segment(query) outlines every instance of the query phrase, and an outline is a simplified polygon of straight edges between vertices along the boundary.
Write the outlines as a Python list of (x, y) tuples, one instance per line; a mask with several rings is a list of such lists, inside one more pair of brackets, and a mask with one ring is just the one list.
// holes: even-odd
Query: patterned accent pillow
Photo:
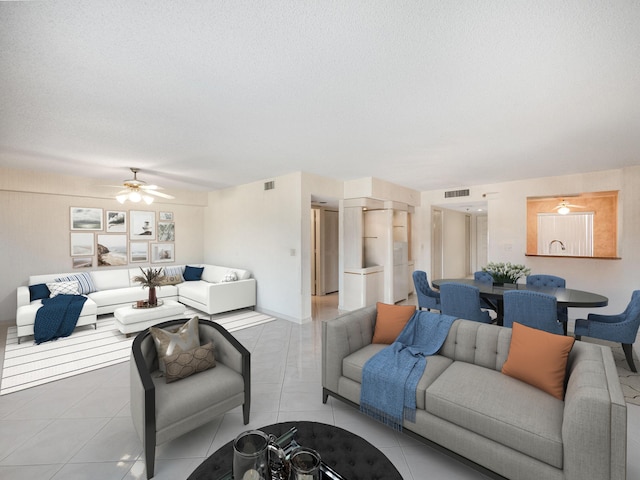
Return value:
[(238, 280), (237, 272), (233, 270), (228, 270), (225, 275), (222, 281), (224, 283), (229, 282), (233, 282)]
[(89, 273), (84, 271), (83, 273), (75, 274), (63, 277), (56, 278), (55, 281), (58, 282), (69, 282), (74, 281), (78, 282), (80, 294), (86, 294), (91, 293), (97, 291), (97, 290)]
[(171, 267), (164, 267), (164, 279), (161, 284), (164, 285), (173, 285), (184, 282), (184, 279), (182, 273), (182, 267), (178, 266), (173, 266)]
[(154, 341), (156, 347), (158, 358), (160, 371), (165, 372), (165, 357), (176, 353), (180, 353), (200, 346), (199, 333), (199, 317), (195, 316), (186, 322), (176, 330), (172, 331), (156, 327), (150, 327), (149, 331)]
[(170, 383), (187, 377), (194, 374), (207, 370), (216, 366), (213, 343), (210, 342), (205, 345), (201, 346), (182, 352), (169, 355), (165, 357), (165, 368), (166, 366), (165, 377), (166, 383)]
[(54, 297), (61, 294), (70, 295), (80, 295), (79, 289), (79, 285), (77, 281), (70, 281), (68, 282), (60, 282), (48, 283), (46, 284), (51, 293), (49, 297)]

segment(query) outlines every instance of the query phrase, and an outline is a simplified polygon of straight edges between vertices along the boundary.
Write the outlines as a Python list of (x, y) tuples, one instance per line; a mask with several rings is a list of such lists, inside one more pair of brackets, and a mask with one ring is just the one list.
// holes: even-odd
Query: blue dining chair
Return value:
[(621, 343), (628, 364), (632, 372), (637, 372), (633, 359), (632, 352), (632, 346), (635, 341), (640, 325), (640, 290), (636, 290), (632, 294), (631, 300), (627, 307), (621, 314), (613, 315), (605, 315), (590, 313), (586, 319), (577, 319), (575, 327), (575, 336), (578, 341), (584, 336)]
[(420, 310), (424, 309), (429, 310), (433, 309), (440, 310), (440, 293), (432, 289), (429, 284), (426, 272), (417, 270), (412, 273), (415, 288), (418, 300), (418, 307)]
[(488, 312), (482, 310), (480, 300), (480, 292), (478, 288), (474, 286), (451, 282), (440, 285), (441, 303), (441, 313), (443, 314), (484, 323), (491, 323), (492, 320)]
[(558, 321), (557, 312), (557, 301), (554, 296), (539, 292), (521, 290), (514, 290), (510, 291), (506, 291), (503, 296), (504, 302), (504, 314), (503, 325), (511, 328), (513, 323), (516, 322), (534, 328), (556, 334), (564, 335), (565, 331), (562, 323)]
[(478, 271), (474, 272), (474, 280), (488, 283), (492, 283), (493, 281), (493, 277), (490, 273), (483, 271)]
[[(485, 283), (492, 284), (493, 282), (493, 277), (490, 273), (483, 271), (475, 271), (474, 274), (474, 280)], [(481, 297), (480, 301), (481, 305), (481, 308), (485, 309), (489, 309), (497, 311), (497, 306), (486, 299)]]
[[(543, 274), (527, 275), (526, 282), (526, 286), (544, 287), (566, 288), (566, 281), (564, 278), (552, 275)], [(566, 331), (568, 319), (568, 308), (564, 306), (558, 306), (557, 309), (558, 320), (563, 323), (566, 335)]]

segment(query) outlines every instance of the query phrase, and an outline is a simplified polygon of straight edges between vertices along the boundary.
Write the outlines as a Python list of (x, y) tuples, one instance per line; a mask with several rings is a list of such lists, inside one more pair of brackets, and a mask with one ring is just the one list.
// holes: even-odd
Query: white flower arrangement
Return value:
[(531, 273), (531, 270), (523, 265), (519, 264), (511, 264), (510, 262), (504, 263), (490, 262), (481, 270), (492, 275), (494, 283), (516, 283), (518, 279), (527, 276)]

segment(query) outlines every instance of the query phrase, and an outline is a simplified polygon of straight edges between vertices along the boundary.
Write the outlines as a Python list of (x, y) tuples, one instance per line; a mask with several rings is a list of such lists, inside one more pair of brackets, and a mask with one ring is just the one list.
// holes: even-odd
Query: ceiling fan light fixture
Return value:
[(127, 200), (133, 203), (138, 203), (144, 201), (148, 206), (154, 202), (156, 196), (159, 197), (171, 200), (176, 197), (157, 191), (162, 188), (155, 185), (150, 185), (143, 181), (137, 178), (138, 168), (129, 168), (133, 174), (133, 178), (124, 181), (123, 184), (124, 189), (116, 194), (115, 198), (119, 203), (124, 204)]
[(569, 212), (570, 214), (570, 209), (565, 205), (563, 205), (558, 209), (558, 213), (561, 215), (567, 215)]
[(137, 203), (141, 201), (142, 200), (142, 196), (139, 192), (135, 191), (131, 191), (128, 196), (128, 199), (132, 202)]

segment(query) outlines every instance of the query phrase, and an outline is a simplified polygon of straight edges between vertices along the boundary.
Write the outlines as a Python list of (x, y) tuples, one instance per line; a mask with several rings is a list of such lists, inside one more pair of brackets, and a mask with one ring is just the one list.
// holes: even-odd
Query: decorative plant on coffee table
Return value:
[(147, 268), (146, 270), (140, 267), (142, 274), (133, 278), (133, 281), (140, 283), (143, 288), (147, 287), (149, 288), (148, 305), (153, 306), (157, 305), (156, 288), (160, 287), (165, 278), (163, 271), (163, 268)]
[(493, 283), (496, 284), (513, 283), (513, 284), (517, 283), (518, 279), (526, 276), (530, 274), (531, 270), (523, 265), (519, 264), (490, 262), (486, 266), (482, 268), (482, 271), (489, 273), (493, 278)]

